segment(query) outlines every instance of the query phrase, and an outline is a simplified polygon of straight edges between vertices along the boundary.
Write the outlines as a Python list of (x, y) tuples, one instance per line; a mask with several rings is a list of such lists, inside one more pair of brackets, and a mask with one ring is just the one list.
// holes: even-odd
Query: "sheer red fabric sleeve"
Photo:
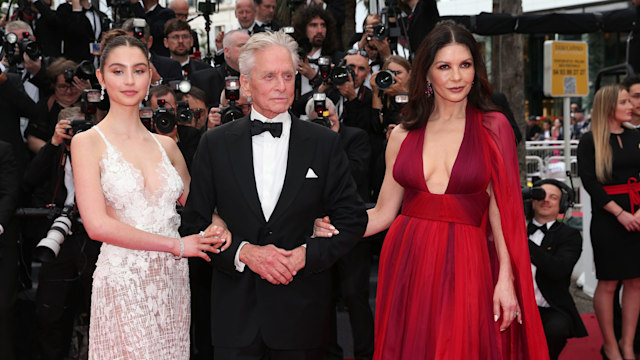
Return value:
[[(549, 359), (548, 352), (544, 333), (535, 299), (526, 231), (526, 227), (520, 182), (519, 169), (513, 131), (503, 114), (496, 112), (488, 112), (483, 114), (478, 112), (484, 128), (489, 157), (487, 165), (491, 167), (491, 177), (492, 187), (500, 213), (501, 218), (502, 230), (511, 260), (517, 298), (521, 309), (523, 324), (519, 325), (515, 320), (506, 332), (501, 333), (502, 359)], [(489, 248), (493, 259), (497, 260), (494, 244), (491, 240)], [(497, 278), (498, 268), (497, 261), (493, 261), (494, 277)]]

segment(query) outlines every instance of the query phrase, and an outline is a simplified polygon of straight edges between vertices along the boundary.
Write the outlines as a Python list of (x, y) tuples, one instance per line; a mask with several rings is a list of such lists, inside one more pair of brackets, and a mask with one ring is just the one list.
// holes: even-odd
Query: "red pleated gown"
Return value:
[[(515, 158), (515, 141), (507, 120), (499, 113), (484, 114), (469, 106), (463, 140), (453, 167), (445, 194), (432, 194), (426, 185), (422, 162), (424, 127), (409, 132), (398, 153), (393, 171), (394, 179), (405, 188), (401, 213), (390, 228), (383, 246), (380, 261), (376, 308), (375, 359), (438, 359), (548, 359), (544, 335), (534, 299), (522, 204)], [(495, 248), (488, 225), (489, 183), (494, 190), (500, 211), (504, 234), (512, 260), (517, 295), (523, 314), (524, 325), (514, 323), (507, 331), (500, 333), (499, 322), (493, 322), (492, 298), (498, 269)]]

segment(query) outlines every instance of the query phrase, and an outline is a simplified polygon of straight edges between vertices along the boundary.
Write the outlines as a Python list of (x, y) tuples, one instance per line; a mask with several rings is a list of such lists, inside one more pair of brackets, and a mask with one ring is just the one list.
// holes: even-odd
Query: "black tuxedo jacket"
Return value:
[(238, 72), (226, 66), (215, 66), (217, 67), (204, 69), (196, 72), (191, 78), (192, 85), (202, 90), (206, 93), (206, 102), (208, 107), (218, 107), (220, 103), (220, 98), (225, 86), (225, 77), (227, 74), (232, 75), (239, 76)]
[[(250, 345), (260, 331), (266, 346), (276, 349), (309, 349), (322, 347), (328, 341), (331, 297), (331, 265), (350, 250), (363, 235), (367, 219), (364, 207), (349, 171), (349, 164), (335, 132), (321, 126), (292, 117), (287, 169), (282, 192), (270, 220), (266, 221), (263, 215), (254, 178), (249, 116), (211, 130), (203, 135), (193, 165), (190, 195), (183, 213), (182, 234), (193, 234), (208, 227), (215, 209), (226, 222), (233, 235), (233, 241), (229, 249), (218, 255), (213, 255), (212, 328), (213, 345), (240, 348)], [(257, 245), (272, 244), (287, 251), (307, 243), (305, 266), (288, 285), (272, 285), (246, 267), (242, 273), (235, 270), (234, 257), (242, 240)], [(340, 234), (331, 238), (311, 238), (314, 219), (329, 215), (333, 224), (340, 230)], [(318, 176), (312, 179), (306, 176), (310, 168)]]
[(183, 79), (181, 66), (179, 62), (175, 60), (168, 57), (157, 55), (151, 52), (150, 60), (162, 78), (162, 82), (166, 84), (170, 81), (179, 80)]
[(409, 25), (408, 26), (407, 32), (409, 36), (409, 40), (412, 54), (415, 54), (421, 42), (434, 27), (439, 19), (439, 13), (437, 7), (436, 0), (420, 0), (413, 11), (408, 20)]
[[(90, 51), (90, 43), (99, 41), (95, 37), (94, 31), (89, 20), (85, 14), (85, 10), (74, 12), (70, 3), (63, 3), (57, 8), (57, 12), (64, 25), (64, 32), (63, 36), (64, 44), (64, 49), (63, 56), (78, 63), (84, 60), (94, 61), (94, 57)], [(102, 31), (108, 30), (109, 20), (105, 14), (93, 8), (96, 15), (96, 19), (100, 22)]]
[(188, 64), (187, 65), (187, 72), (184, 77), (186, 79), (192, 80), (194, 77), (194, 73), (198, 71), (207, 69), (212, 67), (210, 65), (202, 61), (194, 60), (195, 59), (190, 59)]
[(559, 222), (555, 222), (547, 232), (539, 247), (529, 240), (529, 248), (532, 263), (537, 267), (535, 280), (542, 294), (552, 308), (568, 315), (572, 320), (572, 337), (585, 337), (588, 335), (569, 291), (572, 271), (581, 254), (582, 248), (582, 238), (579, 231)]
[[(2, 225), (5, 231), (8, 229), (8, 224), (14, 213), (19, 201), (19, 191), (20, 185), (18, 172), (12, 146), (8, 143), (0, 140), (0, 225)], [(0, 240), (5, 240), (6, 238), (0, 235)]]
[(34, 34), (44, 56), (59, 57), (61, 56), (61, 46), (63, 34), (60, 30), (64, 28), (64, 23), (53, 9), (43, 1), (36, 1), (32, 3), (38, 10), (41, 16), (35, 20), (35, 25)]
[(17, 165), (19, 175), (22, 176), (30, 157), (26, 146), (23, 140), (20, 129), (20, 116), (34, 119), (38, 116), (36, 104), (28, 96), (24, 91), (19, 74), (7, 73), (8, 80), (0, 86), (0, 140), (10, 143), (13, 148), (13, 152)]
[(364, 202), (369, 202), (370, 198), (368, 176), (369, 178), (369, 167), (371, 152), (371, 147), (369, 141), (369, 137), (366, 132), (358, 128), (342, 125), (339, 130), (339, 136), (340, 142), (348, 158), (350, 165), (350, 172), (353, 177), (360, 195)]
[(157, 3), (156, 7), (151, 11), (147, 13), (139, 1), (133, 5), (133, 11), (136, 17), (145, 19), (150, 28), (154, 41), (149, 51), (155, 54), (169, 57), (170, 55), (169, 50), (164, 45), (163, 39), (164, 37), (164, 26), (167, 21), (175, 17), (175, 13), (172, 9), (166, 8)]

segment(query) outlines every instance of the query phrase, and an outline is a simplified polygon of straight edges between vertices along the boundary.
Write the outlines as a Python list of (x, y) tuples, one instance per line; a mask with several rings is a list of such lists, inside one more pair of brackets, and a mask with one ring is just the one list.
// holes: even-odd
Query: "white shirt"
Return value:
[[(291, 118), (289, 112), (281, 113), (272, 119), (268, 119), (253, 108), (251, 112), (251, 119), (259, 120), (265, 122), (283, 122), (282, 133), (280, 137), (273, 137), (270, 132), (266, 131), (258, 135), (252, 136), (252, 147), (254, 174), (256, 186), (261, 207), (266, 221), (269, 221), (281, 194), (287, 169), (288, 157), (288, 152), (291, 124)], [(239, 255), (241, 248), (249, 242), (244, 241), (239, 246), (234, 259), (236, 270), (240, 272), (244, 271), (245, 264), (239, 260)]]
[[(313, 89), (309, 81), (309, 79), (304, 76), (301, 76), (301, 94), (305, 94), (313, 90)], [(316, 59), (320, 58), (321, 54), (321, 49), (318, 49), (316, 52), (311, 55), (308, 56), (308, 59)], [(319, 67), (315, 64), (310, 64), (311, 68), (312, 68), (317, 71), (318, 71)]]
[[(533, 281), (536, 302), (539, 307), (550, 307), (549, 303), (546, 300), (540, 291), (535, 279), (537, 268), (533, 263), (531, 265)], [(538, 230), (529, 236), (529, 240), (533, 241), (539, 247), (545, 235), (542, 231), (538, 229)], [(555, 221), (551, 221), (546, 224), (548, 230), (555, 223)], [(537, 226), (541, 226), (543, 224), (538, 223), (535, 219), (532, 219), (532, 223)]]

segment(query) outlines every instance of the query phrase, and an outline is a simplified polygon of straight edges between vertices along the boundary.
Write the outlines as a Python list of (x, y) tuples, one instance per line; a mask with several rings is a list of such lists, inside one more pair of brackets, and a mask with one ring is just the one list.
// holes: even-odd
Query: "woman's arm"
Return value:
[[(149, 233), (135, 228), (119, 221), (108, 211), (101, 184), (99, 163), (104, 147), (96, 132), (84, 132), (73, 137), (71, 148), (76, 196), (76, 201), (83, 220), (83, 224), (90, 238), (118, 246), (132, 249), (169, 252), (177, 256), (181, 253), (181, 247), (179, 239)], [(210, 258), (203, 251), (219, 252), (212, 248), (212, 244), (217, 244), (221, 241), (210, 237), (206, 238), (199, 235), (191, 235), (183, 238), (184, 248), (183, 257), (200, 257), (210, 262)]]
[(391, 133), (385, 154), (385, 161), (386, 165), (385, 174), (378, 200), (374, 208), (367, 211), (368, 217), (368, 222), (364, 237), (370, 236), (388, 228), (396, 217), (401, 206), (404, 193), (404, 188), (396, 182), (393, 176), (393, 170), (396, 159), (401, 146), (408, 133), (402, 126), (397, 126)]
[(489, 214), (489, 219), (497, 254), (499, 265), (499, 269), (498, 280), (494, 292), (493, 305), (494, 321), (498, 321), (501, 311), (503, 320), (500, 326), (501, 331), (505, 331), (516, 317), (519, 323), (522, 323), (521, 313), (515, 291), (513, 271), (511, 265), (511, 259), (506, 244), (502, 228), (500, 213), (494, 193), (490, 186), (488, 190), (490, 195)]

